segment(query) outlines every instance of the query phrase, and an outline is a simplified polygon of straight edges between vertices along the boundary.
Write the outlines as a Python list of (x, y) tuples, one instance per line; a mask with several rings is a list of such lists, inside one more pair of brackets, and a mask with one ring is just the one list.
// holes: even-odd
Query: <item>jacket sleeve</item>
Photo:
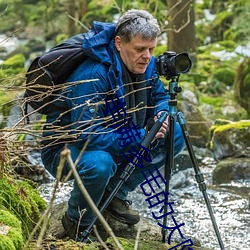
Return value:
[(84, 79), (90, 79), (88, 81), (76, 84), (67, 89), (67, 96), (66, 101), (71, 110), (70, 113), (71, 125), (71, 131), (75, 134), (77, 139), (76, 143), (81, 147), (83, 147), (85, 143), (88, 143), (88, 149), (103, 150), (113, 154), (120, 154), (128, 150), (129, 147), (138, 145), (145, 137), (145, 130), (143, 129), (134, 130), (133, 133), (138, 134), (131, 143), (127, 143), (132, 140), (128, 137), (126, 141), (121, 141), (121, 133), (118, 133), (118, 130), (106, 125), (112, 123), (112, 116), (107, 114), (105, 100), (109, 87), (109, 83), (106, 77), (107, 73), (106, 67), (102, 65), (96, 64), (89, 65), (86, 61), (74, 72), (68, 80), (68, 82), (72, 82), (76, 83)]

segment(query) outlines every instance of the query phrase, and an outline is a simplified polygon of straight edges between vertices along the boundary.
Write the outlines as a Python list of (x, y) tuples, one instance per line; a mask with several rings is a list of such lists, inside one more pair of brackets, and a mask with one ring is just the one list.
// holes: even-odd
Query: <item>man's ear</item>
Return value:
[(115, 45), (117, 50), (120, 51), (121, 44), (122, 42), (120, 36), (116, 36), (115, 39)]

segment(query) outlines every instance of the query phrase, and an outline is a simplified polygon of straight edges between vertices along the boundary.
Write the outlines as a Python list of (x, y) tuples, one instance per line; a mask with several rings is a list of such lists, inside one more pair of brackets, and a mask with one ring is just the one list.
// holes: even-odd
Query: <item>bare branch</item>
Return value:
[(74, 178), (77, 183), (80, 190), (81, 191), (92, 210), (93, 210), (104, 227), (105, 229), (113, 239), (115, 243), (119, 250), (123, 250), (123, 248), (120, 244), (113, 232), (111, 228), (106, 221), (96, 206), (85, 187), (81, 179), (80, 178), (79, 174), (78, 174), (73, 161), (71, 157), (70, 150), (68, 149), (66, 149), (61, 152), (61, 156), (62, 158), (66, 158), (73, 173)]

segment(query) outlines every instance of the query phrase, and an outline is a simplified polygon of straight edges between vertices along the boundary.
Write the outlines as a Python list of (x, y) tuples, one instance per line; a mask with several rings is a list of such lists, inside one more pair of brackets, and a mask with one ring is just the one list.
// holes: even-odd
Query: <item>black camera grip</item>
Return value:
[(167, 117), (168, 113), (165, 111), (166, 112), (162, 112), (160, 116), (148, 133), (145, 138), (142, 142), (141, 145), (146, 148), (148, 148), (150, 144), (153, 140), (155, 136), (161, 127), (163, 123)]

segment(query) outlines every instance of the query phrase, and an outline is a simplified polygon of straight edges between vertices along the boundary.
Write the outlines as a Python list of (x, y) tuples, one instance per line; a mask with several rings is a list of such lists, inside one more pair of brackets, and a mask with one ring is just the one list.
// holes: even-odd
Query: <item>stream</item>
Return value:
[[(202, 160), (200, 169), (203, 174), (207, 188), (207, 192), (219, 230), (223, 242), (226, 250), (235, 250), (250, 249), (250, 202), (249, 198), (250, 188), (250, 180), (244, 180), (234, 181), (228, 184), (212, 185), (212, 172), (216, 164), (212, 158), (207, 157)], [(197, 186), (193, 168), (188, 168), (174, 173), (170, 181), (170, 190), (169, 201), (174, 202), (173, 208), (175, 221), (179, 224), (186, 223), (180, 229), (183, 235), (187, 238), (197, 239), (201, 244), (202, 247), (218, 250), (220, 249), (219, 245), (202, 193)], [(142, 217), (147, 218), (157, 225), (157, 222), (162, 223), (162, 220), (153, 219), (152, 212), (159, 215), (159, 206), (157, 210), (149, 209), (149, 203), (145, 200), (146, 198), (141, 188), (139, 187), (128, 196), (133, 201), (132, 208), (138, 211)], [(56, 197), (55, 203), (59, 203), (68, 199), (72, 186), (72, 182), (68, 182), (59, 188)], [(54, 182), (54, 181), (40, 185), (39, 190), (42, 196), (46, 201), (50, 200)], [(169, 218), (168, 216), (168, 226), (173, 226)], [(173, 237), (178, 237), (175, 231), (171, 239), (176, 239)], [(160, 188), (165, 190), (164, 183)], [(159, 233), (161, 228), (159, 225)]]

